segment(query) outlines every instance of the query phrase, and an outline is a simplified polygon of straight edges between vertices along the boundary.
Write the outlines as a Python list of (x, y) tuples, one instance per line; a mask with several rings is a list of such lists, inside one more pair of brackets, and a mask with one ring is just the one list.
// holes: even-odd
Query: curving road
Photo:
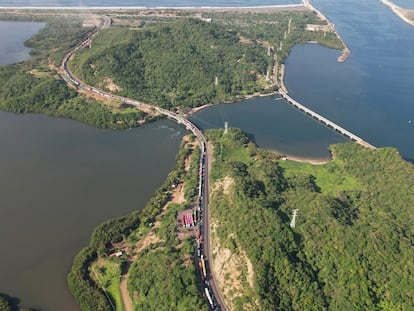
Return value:
[(111, 23), (111, 19), (107, 16), (103, 16), (104, 21), (101, 26), (91, 33), (89, 37), (64, 56), (62, 61), (61, 68), (64, 73), (63, 77), (66, 82), (74, 85), (79, 89), (90, 95), (98, 95), (110, 99), (120, 100), (128, 104), (147, 111), (155, 111), (173, 120), (179, 124), (182, 124), (198, 138), (201, 149), (200, 159), (199, 188), (199, 193), (198, 202), (200, 202), (200, 208), (203, 215), (203, 237), (204, 245), (202, 254), (199, 255), (205, 259), (206, 269), (206, 276), (203, 280), (204, 289), (204, 293), (209, 305), (212, 310), (221, 310), (226, 311), (227, 309), (220, 291), (217, 286), (210, 265), (212, 261), (210, 241), (209, 215), (208, 202), (209, 192), (208, 194), (209, 155), (210, 151), (207, 146), (206, 140), (201, 131), (193, 123), (183, 116), (177, 114), (168, 110), (124, 97), (112, 94), (96, 88), (85, 83), (75, 76), (68, 67), (68, 62), (73, 55), (80, 49), (89, 45), (99, 30), (110, 27)]

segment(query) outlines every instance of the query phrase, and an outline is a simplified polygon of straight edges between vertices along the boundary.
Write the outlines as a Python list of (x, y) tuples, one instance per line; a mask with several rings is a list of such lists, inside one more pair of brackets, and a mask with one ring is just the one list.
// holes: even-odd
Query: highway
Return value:
[(110, 27), (111, 23), (111, 19), (107, 16), (103, 16), (104, 21), (100, 28), (98, 28), (86, 39), (65, 55), (61, 64), (61, 69), (64, 73), (63, 77), (66, 82), (73, 85), (87, 94), (92, 95), (97, 95), (109, 99), (119, 100), (127, 104), (137, 107), (138, 109), (154, 111), (167, 117), (178, 123), (183, 125), (197, 137), (201, 149), (200, 156), (200, 164), (198, 188), (199, 192), (198, 197), (199, 211), (203, 216), (202, 222), (203, 232), (202, 236), (203, 246), (201, 250), (199, 259), (204, 258), (206, 266), (206, 276), (201, 276), (204, 288), (203, 292), (209, 305), (211, 310), (224, 311), (228, 310), (225, 304), (220, 291), (217, 286), (210, 265), (212, 261), (211, 251), (208, 200), (209, 193), (208, 188), (209, 167), (208, 165), (210, 150), (208, 150), (206, 139), (200, 130), (193, 123), (183, 116), (162, 108), (144, 103), (131, 99), (112, 94), (96, 88), (85, 83), (77, 78), (68, 67), (68, 62), (73, 55), (80, 49), (90, 45), (99, 30)]

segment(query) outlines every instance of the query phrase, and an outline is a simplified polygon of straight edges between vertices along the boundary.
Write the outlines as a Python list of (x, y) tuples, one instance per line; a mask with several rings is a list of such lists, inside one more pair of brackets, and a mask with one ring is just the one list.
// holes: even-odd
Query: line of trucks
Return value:
[(205, 257), (203, 253), (203, 227), (204, 195), (204, 191), (206, 148), (205, 142), (202, 139), (201, 147), (201, 151), (199, 167), (198, 197), (198, 202), (197, 206), (193, 209), (192, 213), (187, 213), (182, 215), (183, 225), (188, 228), (195, 228), (196, 253), (197, 253), (198, 266), (204, 287), (204, 294), (209, 304), (210, 308), (214, 311), (218, 311), (219, 307), (216, 303), (216, 301), (210, 285), (207, 279), (207, 266)]
[(207, 279), (207, 267), (205, 259), (203, 253), (203, 223), (202, 219), (204, 203), (205, 171), (206, 147), (204, 140), (200, 138), (201, 144), (201, 150), (199, 170), (199, 189), (198, 196), (198, 214), (200, 218), (196, 231), (196, 245), (197, 255), (199, 262), (199, 269), (204, 287), (204, 293), (210, 307), (214, 311), (218, 311), (219, 307), (217, 304), (210, 285)]

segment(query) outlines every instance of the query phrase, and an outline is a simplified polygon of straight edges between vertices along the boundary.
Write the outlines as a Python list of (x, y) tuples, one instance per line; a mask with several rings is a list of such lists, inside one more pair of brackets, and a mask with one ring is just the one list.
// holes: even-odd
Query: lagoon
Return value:
[(414, 27), (405, 23), (379, 1), (373, 0), (362, 1), (348, 0), (340, 6), (337, 2), (328, 2), (321, 0), (316, 0), (312, 3), (332, 21), (352, 52), (347, 61), (343, 63), (336, 63), (337, 51), (310, 44), (295, 47), (287, 60), (286, 69), (286, 82), (291, 96), (310, 108), (329, 118), (358, 135), (377, 147), (388, 146), (396, 147), (404, 158), (414, 160), (414, 105), (412, 100), (414, 96)]
[(37, 22), (18, 22), (0, 21), (0, 65), (9, 64), (19, 62), (27, 59), (30, 57), (29, 53), (30, 49), (23, 46), (23, 42), (30, 38), (42, 28), (46, 24)]
[[(51, 310), (70, 311), (79, 310), (67, 288), (66, 277), (74, 257), (89, 241), (92, 230), (103, 221), (128, 214), (143, 207), (173, 168), (178, 147), (185, 130), (171, 121), (163, 120), (128, 131), (116, 131), (92, 128), (74, 120), (57, 119), (35, 114), (19, 115), (0, 111), (0, 243), (3, 249), (0, 261), (0, 293), (5, 293), (21, 300), (21, 305), (46, 311)], [(0, 49), (0, 60), (2, 64), (20, 61), (29, 55), (22, 43), (42, 27), (43, 23), (9, 22), (0, 22), (0, 40), (11, 45)], [(11, 38), (10, 33), (17, 35)]]
[(17, 115), (0, 111), (0, 144), (2, 148), (0, 156), (0, 243), (3, 247), (0, 268), (0, 291), (19, 298), (24, 305), (45, 310), (78, 310), (67, 288), (66, 275), (77, 252), (88, 243), (93, 228), (105, 220), (125, 215), (135, 210), (142, 209), (172, 169), (184, 129), (167, 120), (160, 121), (128, 131), (115, 131), (92, 128), (76, 121), (50, 118), (40, 115)]
[(265, 149), (278, 151), (279, 153), (292, 155), (298, 157), (304, 157), (314, 159), (326, 159), (331, 157), (328, 148), (330, 144), (339, 143), (347, 141), (344, 137), (301, 112), (291, 106), (279, 97), (273, 95), (262, 97), (254, 98), (238, 103), (217, 105), (200, 111), (190, 118), (198, 126), (203, 129), (212, 128), (223, 128), (226, 121), (229, 122), (229, 127), (235, 127), (240, 128), (247, 133), (251, 139), (253, 139), (258, 146)]

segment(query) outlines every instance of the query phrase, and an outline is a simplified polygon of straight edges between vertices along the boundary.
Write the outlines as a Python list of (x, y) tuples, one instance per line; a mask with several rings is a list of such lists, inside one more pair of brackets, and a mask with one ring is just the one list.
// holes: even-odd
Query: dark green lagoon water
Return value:
[(0, 21), (0, 65), (13, 63), (21, 61), (29, 58), (30, 49), (23, 46), (23, 42), (28, 39), (40, 30), (44, 25), (44, 23), (34, 22), (16, 22)]
[(161, 121), (128, 131), (113, 131), (92, 128), (76, 121), (49, 118), (41, 115), (18, 115), (0, 112), (0, 243), (3, 247), (0, 263), (0, 292), (4, 292), (22, 299), (24, 305), (47, 310), (78, 310), (66, 286), (66, 275), (77, 252), (88, 243), (91, 232), (96, 225), (111, 218), (124, 215), (142, 208), (167, 176), (175, 163), (175, 158), (184, 130), (170, 121)]

